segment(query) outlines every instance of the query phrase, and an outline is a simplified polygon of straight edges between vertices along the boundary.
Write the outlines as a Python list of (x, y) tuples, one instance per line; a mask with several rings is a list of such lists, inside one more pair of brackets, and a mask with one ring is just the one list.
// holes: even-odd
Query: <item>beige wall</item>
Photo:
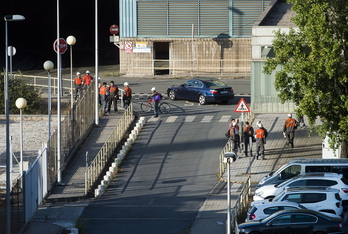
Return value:
[[(145, 75), (154, 75), (154, 71), (160, 63), (162, 67), (170, 70), (170, 75), (184, 75), (188, 74), (201, 75), (240, 75), (250, 75), (251, 42), (251, 38), (228, 38), (222, 39), (203, 38), (205, 39), (195, 38), (192, 42), (191, 38), (129, 38), (122, 38), (120, 41), (121, 48), (120, 53), (120, 73), (130, 75), (140, 74)], [(154, 61), (153, 56), (153, 42), (169, 42), (169, 62), (163, 64), (161, 60)], [(132, 47), (136, 47), (137, 44), (143, 44), (149, 52), (136, 52), (129, 50), (123, 49), (126, 42), (132, 42)]]

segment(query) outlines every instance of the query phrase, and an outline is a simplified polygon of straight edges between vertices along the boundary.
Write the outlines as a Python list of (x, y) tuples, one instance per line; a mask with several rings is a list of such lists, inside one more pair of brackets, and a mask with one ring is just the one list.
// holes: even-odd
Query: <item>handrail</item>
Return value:
[(123, 138), (129, 127), (133, 121), (135, 117), (133, 111), (133, 104), (131, 103), (124, 113), (119, 122), (108, 139), (105, 143), (101, 148), (94, 160), (91, 162), (86, 171), (85, 191), (86, 195), (97, 181), (108, 162), (113, 155), (116, 148), (119, 143)]

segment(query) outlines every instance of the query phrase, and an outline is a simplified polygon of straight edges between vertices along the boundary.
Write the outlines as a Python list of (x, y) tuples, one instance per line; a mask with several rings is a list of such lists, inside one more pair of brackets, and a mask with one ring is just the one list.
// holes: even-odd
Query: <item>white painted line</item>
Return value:
[(193, 120), (197, 117), (195, 116), (188, 116), (185, 118), (185, 122), (193, 122)]
[(212, 120), (213, 116), (204, 116), (204, 117), (201, 122), (210, 122)]
[(169, 116), (165, 122), (167, 123), (171, 123), (175, 122), (175, 120), (179, 117), (177, 116), (170, 116), (170, 118)]
[(148, 121), (149, 122), (157, 122), (158, 121), (160, 117), (155, 118), (155, 117), (152, 116)]
[(232, 116), (227, 115), (223, 115), (219, 121), (220, 122), (228, 122), (231, 117)]

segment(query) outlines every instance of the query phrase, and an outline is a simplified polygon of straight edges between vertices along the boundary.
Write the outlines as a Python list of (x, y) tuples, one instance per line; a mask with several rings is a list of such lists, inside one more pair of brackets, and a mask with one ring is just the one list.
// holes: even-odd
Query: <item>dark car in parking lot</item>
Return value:
[(343, 233), (342, 224), (342, 218), (328, 214), (324, 214), (316, 211), (304, 209), (291, 209), (279, 211), (260, 221), (254, 221), (243, 223), (238, 226), (239, 234), (291, 234), (295, 233), (312, 234), (316, 234)]
[(167, 89), (167, 93), (168, 97), (172, 100), (181, 99), (191, 101), (198, 101), (202, 105), (209, 103), (226, 103), (230, 100), (233, 100), (234, 96), (234, 92), (232, 87), (228, 86), (223, 82), (219, 79), (213, 78), (194, 78), (196, 79), (191, 79), (187, 81), (180, 85), (173, 85)]

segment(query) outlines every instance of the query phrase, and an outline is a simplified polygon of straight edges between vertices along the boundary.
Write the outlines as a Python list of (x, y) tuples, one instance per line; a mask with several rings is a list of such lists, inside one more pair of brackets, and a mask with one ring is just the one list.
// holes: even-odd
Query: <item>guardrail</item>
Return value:
[(112, 157), (117, 146), (121, 141), (129, 128), (135, 117), (133, 111), (133, 104), (131, 103), (124, 113), (119, 122), (108, 139), (102, 147), (95, 158), (88, 167), (86, 171), (85, 193), (87, 194), (93, 187), (93, 186), (97, 181), (108, 162)]
[[(238, 233), (238, 222), (237, 222), (240, 215), (240, 214), (245, 213), (246, 210), (250, 202), (251, 186), (251, 179), (249, 176), (246, 182), (243, 186), (239, 196), (234, 206), (231, 211), (231, 220), (233, 220), (233, 222), (231, 224), (231, 229), (234, 230), (234, 233)], [(240, 222), (243, 220), (239, 220)]]

